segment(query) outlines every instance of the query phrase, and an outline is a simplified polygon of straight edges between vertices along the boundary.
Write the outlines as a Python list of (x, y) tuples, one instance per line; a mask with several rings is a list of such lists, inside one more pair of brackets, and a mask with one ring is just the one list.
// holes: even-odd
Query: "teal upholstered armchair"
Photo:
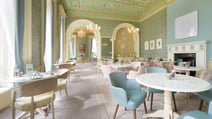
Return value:
[(144, 103), (145, 112), (147, 113), (146, 108), (145, 97), (146, 99), (146, 92), (141, 90), (141, 86), (134, 80), (127, 80), (126, 75), (125, 73), (121, 71), (116, 71), (118, 72), (113, 72), (109, 74), (109, 78), (111, 86), (113, 97), (114, 97), (117, 104), (114, 116), (113, 118), (115, 119), (116, 117), (117, 112), (119, 107), (119, 105), (123, 106), (128, 109), (133, 110), (133, 113), (134, 119), (136, 119), (136, 109), (143, 101)]
[(209, 105), (208, 112), (209, 113), (207, 113), (200, 111), (194, 111), (186, 113), (178, 117), (177, 119), (212, 119), (212, 100)]
[[(147, 88), (149, 95), (148, 96), (148, 100), (151, 95), (150, 111), (151, 109), (152, 111), (153, 99), (153, 94), (156, 93), (164, 93), (164, 91), (162, 90), (156, 89), (149, 87)], [(167, 73), (167, 70), (165, 68), (157, 67), (147, 67), (146, 69), (146, 73)], [(177, 111), (175, 99), (174, 93), (172, 93), (173, 100), (174, 104), (175, 111)], [(160, 80), (159, 78), (158, 80)]]

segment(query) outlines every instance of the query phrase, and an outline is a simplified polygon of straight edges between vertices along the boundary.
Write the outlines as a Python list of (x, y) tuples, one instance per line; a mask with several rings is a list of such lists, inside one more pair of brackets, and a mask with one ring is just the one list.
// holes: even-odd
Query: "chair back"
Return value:
[(67, 69), (58, 69), (55, 71), (58, 75), (58, 78), (67, 79), (69, 75), (69, 70)]
[(71, 64), (69, 63), (63, 63), (65, 64), (60, 64), (59, 63), (58, 68), (65, 69), (70, 69), (71, 68)]
[(162, 63), (162, 67), (163, 67), (168, 71), (166, 72), (171, 73), (174, 68), (173, 63), (168, 63), (170, 62), (166, 63)]
[(116, 70), (111, 66), (109, 65), (101, 65), (101, 67), (103, 75), (104, 78), (108, 79), (109, 75), (109, 73), (113, 72), (114, 71)]
[(51, 91), (52, 91), (56, 88), (57, 84), (57, 76), (51, 76), (53, 77), (48, 77), (40, 79), (38, 79), (34, 81), (32, 81), (28, 83), (26, 83), (22, 85), (17, 89), (20, 94), (20, 96), (22, 96), (26, 97), (38, 95), (44, 93)]
[(146, 73), (167, 73), (167, 70), (165, 68), (159, 67), (147, 67), (146, 69)]
[(111, 72), (109, 75), (109, 80), (111, 87), (113, 96), (115, 99), (116, 103), (122, 105), (122, 106), (126, 106), (127, 104), (127, 100), (128, 100), (127, 96), (127, 92), (125, 91), (126, 85), (126, 74), (124, 72), (120, 71), (115, 71), (117, 72)]
[(126, 80), (127, 80), (125, 72), (119, 71), (115, 71), (117, 72), (112, 72), (109, 74), (110, 80), (111, 85), (117, 87), (124, 88), (125, 90), (126, 86)]
[(204, 79), (205, 80), (211, 80), (212, 82), (212, 70), (204, 70), (201, 74), (200, 78)]

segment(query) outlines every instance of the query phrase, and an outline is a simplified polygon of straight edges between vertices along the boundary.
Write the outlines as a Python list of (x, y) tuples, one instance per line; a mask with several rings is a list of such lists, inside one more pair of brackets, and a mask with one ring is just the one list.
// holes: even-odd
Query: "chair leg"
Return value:
[(146, 103), (145, 101), (143, 102), (144, 104), (145, 113), (147, 114), (147, 110)]
[(12, 119), (15, 119), (15, 109), (16, 108), (12, 107)]
[(119, 104), (117, 104), (116, 107), (113, 119), (117, 118), (116, 117), (117, 112), (119, 107)]
[(65, 87), (65, 90), (64, 88), (66, 95), (67, 99), (68, 98), (68, 94), (67, 87)]
[(136, 119), (136, 109), (134, 109), (133, 112), (133, 119)]
[(151, 93), (148, 93), (147, 101), (149, 101), (149, 96), (150, 98)]
[(153, 93), (151, 93), (151, 101), (150, 110), (152, 110), (153, 100)]
[(204, 100), (201, 99), (200, 102), (199, 109), (201, 112), (202, 109), (202, 105), (203, 107)]
[(52, 118), (53, 119), (55, 118), (54, 109), (54, 99), (52, 99), (51, 101), (50, 108), (51, 106)]
[(172, 95), (174, 106), (175, 112), (177, 112), (177, 109), (175, 97), (174, 93), (172, 93)]

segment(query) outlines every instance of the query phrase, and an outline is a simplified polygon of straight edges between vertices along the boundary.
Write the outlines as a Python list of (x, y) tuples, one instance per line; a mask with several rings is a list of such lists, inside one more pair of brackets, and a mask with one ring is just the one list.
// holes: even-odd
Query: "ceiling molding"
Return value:
[(100, 19), (111, 20), (120, 21), (137, 22), (141, 22), (166, 8), (168, 4), (172, 3), (175, 0), (129, 0), (80, 0), (61, 0), (63, 5), (64, 5), (68, 17), (83, 18)]

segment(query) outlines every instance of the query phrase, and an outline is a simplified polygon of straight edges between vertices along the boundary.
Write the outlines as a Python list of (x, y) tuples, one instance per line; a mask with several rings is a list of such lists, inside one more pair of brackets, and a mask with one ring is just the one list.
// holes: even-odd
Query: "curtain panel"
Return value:
[(23, 46), (24, 36), (23, 38), (24, 34), (24, 0), (16, 0), (17, 4), (16, 5), (16, 22), (15, 37), (15, 63), (16, 67), (15, 65), (16, 70), (22, 71), (23, 73), (24, 69), (23, 56)]

